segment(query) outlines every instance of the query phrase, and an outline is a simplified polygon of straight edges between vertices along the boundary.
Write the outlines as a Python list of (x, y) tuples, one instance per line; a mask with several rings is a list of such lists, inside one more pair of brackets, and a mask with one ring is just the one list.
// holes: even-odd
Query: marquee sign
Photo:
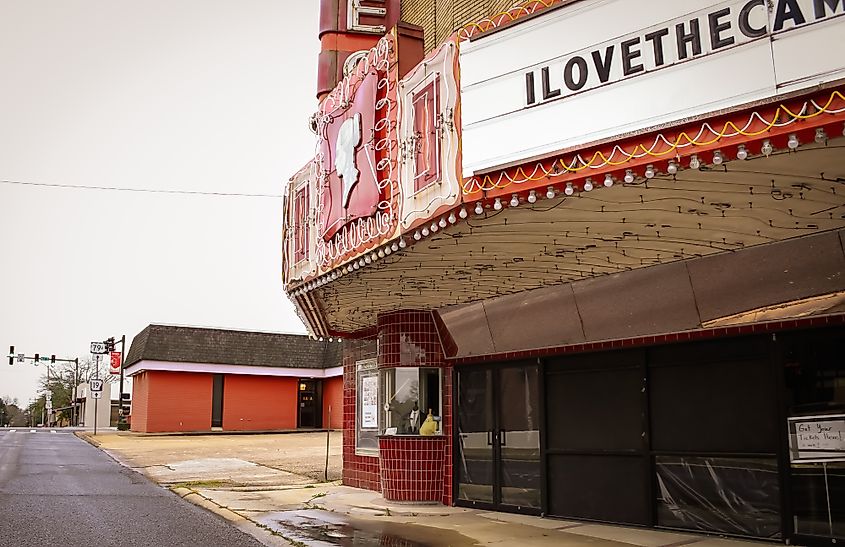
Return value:
[(373, 70), (359, 82), (350, 102), (330, 112), (320, 134), (320, 158), (322, 202), (320, 231), (323, 239), (329, 241), (343, 226), (355, 220), (371, 216), (376, 212), (381, 193), (378, 184), (377, 163), (375, 145), (376, 89), (377, 81), (384, 76)]
[(717, 2), (710, 0), (655, 0), (645, 9), (634, 9), (622, 0), (584, 0), (460, 45), (464, 175), (467, 176), (598, 140), (736, 106), (833, 81), (845, 77), (845, 60), (829, 53), (845, 31), (845, 3), (841, 0), (736, 0)]
[(622, 36), (531, 69), (525, 73), (527, 105), (565, 97), (578, 92), (617, 82), (630, 77), (698, 58), (778, 32), (828, 19), (842, 13), (842, 2), (831, 0), (815, 0), (806, 14), (798, 0), (781, 0), (770, 13), (765, 0), (746, 0), (720, 5), (666, 22), (654, 28)]
[(388, 34), (373, 48), (324, 100), (314, 118), (318, 136), (317, 151), (314, 161), (316, 182), (316, 238), (315, 258), (317, 267), (324, 272), (394, 233), (397, 225), (398, 194), (396, 166), (397, 160), (397, 111), (394, 38)]
[(458, 159), (459, 139), (456, 118), (457, 111), (456, 44), (450, 41), (431, 53), (399, 83), (400, 108), (399, 125), (402, 199), (401, 225), (404, 230), (421, 221), (429, 219), (440, 209), (454, 206), (458, 201), (460, 194)]

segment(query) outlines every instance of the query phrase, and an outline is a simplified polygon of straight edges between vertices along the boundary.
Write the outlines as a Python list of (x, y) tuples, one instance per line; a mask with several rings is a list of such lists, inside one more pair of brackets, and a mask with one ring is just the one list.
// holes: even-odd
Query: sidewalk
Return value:
[[(735, 547), (771, 544), (673, 532), (551, 519), (436, 505), (412, 505), (387, 502), (379, 493), (339, 485), (339, 481), (324, 483), (326, 433), (264, 434), (256, 436), (226, 435), (175, 437), (138, 436), (124, 432), (107, 432), (94, 438), (88, 431), (78, 435), (96, 444), (123, 464), (145, 474), (187, 500), (213, 511), (270, 545), (295, 545), (322, 546), (358, 544), (413, 546), (536, 545), (618, 547), (632, 546), (651, 547)], [(333, 432), (330, 438), (329, 479), (340, 478), (341, 433)]]

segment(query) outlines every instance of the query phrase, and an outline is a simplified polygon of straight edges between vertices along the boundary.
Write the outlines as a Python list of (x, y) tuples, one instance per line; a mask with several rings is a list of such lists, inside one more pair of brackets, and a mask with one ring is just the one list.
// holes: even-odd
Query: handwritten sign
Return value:
[(831, 461), (838, 460), (845, 461), (845, 415), (827, 415), (825, 416), (810, 416), (789, 418), (790, 448), (792, 461)]

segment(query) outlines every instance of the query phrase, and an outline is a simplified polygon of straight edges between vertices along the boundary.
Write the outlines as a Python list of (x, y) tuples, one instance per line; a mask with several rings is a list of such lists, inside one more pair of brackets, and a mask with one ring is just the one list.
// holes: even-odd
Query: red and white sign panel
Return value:
[(323, 207), (320, 220), (321, 235), (326, 240), (331, 239), (341, 227), (354, 220), (373, 215), (381, 198), (377, 182), (378, 176), (376, 170), (377, 160), (374, 147), (376, 90), (380, 75), (375, 71), (365, 76), (355, 93), (352, 104), (347, 109), (339, 109), (331, 113), (333, 119), (326, 128), (326, 134), (321, 142), (322, 167), (327, 176), (323, 192)]
[(110, 352), (110, 366), (109, 370), (110, 374), (120, 374), (121, 368), (121, 352)]

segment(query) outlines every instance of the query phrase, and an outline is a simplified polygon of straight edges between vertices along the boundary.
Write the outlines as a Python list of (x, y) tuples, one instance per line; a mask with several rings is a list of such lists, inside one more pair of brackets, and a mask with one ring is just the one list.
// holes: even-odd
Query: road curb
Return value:
[(101, 444), (101, 441), (94, 439), (90, 433), (82, 431), (75, 431), (74, 435), (83, 440), (87, 442), (96, 448), (100, 448)]
[(297, 545), (282, 536), (273, 533), (253, 520), (215, 502), (192, 489), (184, 487), (169, 487), (169, 490), (184, 500), (221, 517), (237, 528), (253, 537), (265, 545), (272, 547)]

